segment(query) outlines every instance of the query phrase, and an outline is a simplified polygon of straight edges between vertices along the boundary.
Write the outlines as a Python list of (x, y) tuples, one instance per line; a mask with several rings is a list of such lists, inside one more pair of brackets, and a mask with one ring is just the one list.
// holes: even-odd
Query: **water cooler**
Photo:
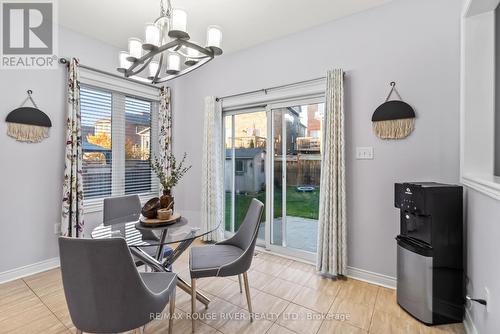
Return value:
[(400, 234), (396, 237), (397, 243), (397, 301), (400, 306), (415, 318), (428, 325), (462, 322), (464, 313), (464, 279), (463, 256), (463, 189), (459, 186), (425, 182), (420, 183), (395, 183), (395, 207), (400, 209)]

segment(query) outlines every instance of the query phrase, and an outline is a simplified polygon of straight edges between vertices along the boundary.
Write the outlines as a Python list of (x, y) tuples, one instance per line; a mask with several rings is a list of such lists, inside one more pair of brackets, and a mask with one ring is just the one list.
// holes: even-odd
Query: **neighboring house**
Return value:
[[(255, 193), (262, 190), (265, 183), (265, 150), (261, 148), (238, 148), (234, 150), (235, 166), (235, 189), (236, 193)], [(232, 167), (232, 149), (226, 149), (225, 171), (229, 171)], [(230, 173), (225, 173), (225, 190), (230, 192), (232, 179)]]

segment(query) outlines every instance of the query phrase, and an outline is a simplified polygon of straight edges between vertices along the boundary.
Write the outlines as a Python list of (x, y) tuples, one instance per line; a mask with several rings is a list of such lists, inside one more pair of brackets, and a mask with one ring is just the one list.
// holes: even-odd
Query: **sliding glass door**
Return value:
[(272, 174), (270, 180), (272, 184), (272, 222), (270, 226), (270, 248), (279, 247), (288, 254), (311, 259), (316, 252), (319, 208), (319, 199), (321, 164), (321, 139), (323, 127), (324, 103), (304, 103), (293, 105), (287, 105), (276, 107), (271, 106), (270, 111), (272, 115), (272, 132), (273, 144), (271, 148), (273, 152), (271, 166)]
[(270, 250), (309, 260), (314, 260), (317, 244), (317, 230), (318, 224), (321, 157), (321, 139), (323, 127), (324, 105), (321, 99), (276, 105), (270, 105), (265, 109), (255, 109), (224, 113), (225, 184), (225, 227), (229, 235), (237, 231), (242, 221), (252, 198), (257, 198), (266, 204), (265, 216), (259, 230), (258, 243)]
[[(225, 228), (227, 232), (232, 233), (236, 232), (242, 223), (252, 198), (256, 198), (266, 204), (266, 174), (267, 116), (265, 110), (248, 110), (234, 114), (225, 114), (224, 118), (225, 132), (224, 138), (225, 157), (224, 161), (225, 187)], [(259, 232), (260, 243), (264, 244), (265, 234), (265, 216)]]

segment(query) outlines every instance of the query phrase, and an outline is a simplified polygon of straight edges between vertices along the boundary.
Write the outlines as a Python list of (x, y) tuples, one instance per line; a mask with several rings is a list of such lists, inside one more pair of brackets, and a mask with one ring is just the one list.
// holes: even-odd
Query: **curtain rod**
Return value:
[[(88, 70), (116, 78), (121, 79), (135, 83), (147, 86), (152, 88), (161, 89), (161, 87), (139, 81), (131, 78), (125, 77), (109, 72), (92, 67), (86, 65), (80, 64), (79, 63), (79, 67)], [(65, 58), (59, 58), (58, 62), (67, 66), (69, 64), (69, 60)]]
[[(288, 87), (307, 83), (317, 81), (324, 79), (326, 79), (326, 76), (323, 76), (315, 78), (296, 82), (277, 86), (250, 91), (245, 92), (236, 94), (234, 94), (216, 98), (216, 101), (218, 101), (230, 98), (238, 97), (240, 96), (253, 94), (261, 92), (265, 94), (266, 94), (271, 90)], [(344, 77), (345, 76), (345, 72), (343, 72)]]

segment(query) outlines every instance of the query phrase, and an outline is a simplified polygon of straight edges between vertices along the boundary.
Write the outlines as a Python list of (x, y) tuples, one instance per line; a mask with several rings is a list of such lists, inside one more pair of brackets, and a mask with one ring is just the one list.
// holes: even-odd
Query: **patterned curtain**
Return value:
[(340, 68), (327, 72), (326, 101), (321, 168), (318, 243), (317, 270), (325, 276), (331, 276), (346, 275), (347, 264), (346, 227), (346, 203), (345, 180), (345, 155), (343, 89), (343, 72)]
[(206, 241), (219, 241), (223, 240), (223, 198), (224, 194), (223, 183), (223, 167), (222, 144), (222, 112), (221, 103), (213, 96), (205, 98), (204, 138), (202, 150), (203, 151), (202, 166), (202, 197), (201, 220), (204, 227), (208, 229), (218, 228), (218, 229), (202, 238)]
[(65, 236), (80, 238), (83, 237), (83, 228), (84, 224), (83, 215), (83, 193), (82, 170), (82, 149), (81, 126), (80, 98), (79, 65), (77, 58), (72, 58), (68, 67), (68, 86), (66, 128), (65, 168), (64, 172), (63, 189), (62, 212), (61, 233)]
[(171, 99), (171, 91), (169, 87), (162, 87), (160, 90), (159, 122), (159, 159), (164, 167), (165, 176), (170, 174), (169, 166), (167, 164), (167, 158), (172, 152), (172, 122)]

